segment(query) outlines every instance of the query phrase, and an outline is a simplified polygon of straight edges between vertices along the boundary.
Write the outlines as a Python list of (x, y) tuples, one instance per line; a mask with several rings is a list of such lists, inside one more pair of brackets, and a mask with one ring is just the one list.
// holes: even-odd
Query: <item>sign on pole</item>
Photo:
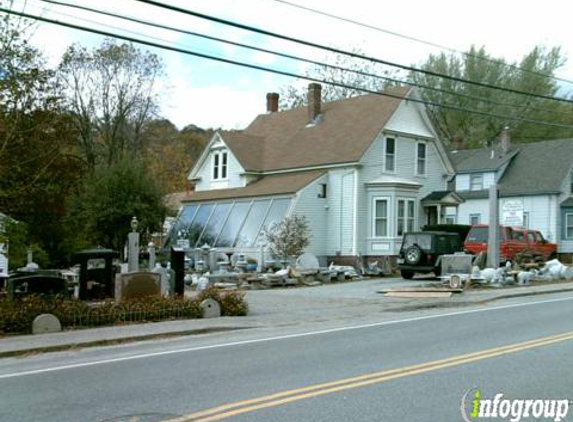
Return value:
[(523, 203), (519, 200), (511, 200), (503, 203), (502, 210), (502, 224), (508, 226), (523, 226), (524, 221), (523, 220)]

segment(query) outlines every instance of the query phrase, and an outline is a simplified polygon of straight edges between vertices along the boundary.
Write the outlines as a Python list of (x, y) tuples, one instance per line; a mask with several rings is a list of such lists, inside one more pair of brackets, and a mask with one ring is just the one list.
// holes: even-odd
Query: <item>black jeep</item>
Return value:
[(438, 277), (441, 272), (441, 256), (447, 254), (452, 254), (463, 251), (463, 246), (460, 236), (456, 233), (436, 231), (428, 231), (426, 232), (412, 232), (404, 234), (402, 244), (397, 261), (398, 267), (403, 278), (408, 279), (412, 279), (415, 273), (433, 273)]

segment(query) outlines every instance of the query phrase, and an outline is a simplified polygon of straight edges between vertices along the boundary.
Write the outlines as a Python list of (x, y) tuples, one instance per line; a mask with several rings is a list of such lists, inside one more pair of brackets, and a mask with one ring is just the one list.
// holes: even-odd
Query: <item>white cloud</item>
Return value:
[(265, 112), (264, 105), (265, 98), (252, 91), (239, 91), (227, 86), (210, 86), (204, 88), (192, 87), (180, 88), (170, 97), (171, 111), (167, 109), (163, 110), (169, 115), (170, 120), (180, 128), (192, 123), (200, 127), (207, 128), (244, 129), (258, 114)]

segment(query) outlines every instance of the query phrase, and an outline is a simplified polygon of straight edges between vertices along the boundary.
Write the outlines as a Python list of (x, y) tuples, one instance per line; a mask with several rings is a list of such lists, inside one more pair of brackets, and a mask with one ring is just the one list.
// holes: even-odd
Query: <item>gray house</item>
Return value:
[(327, 103), (321, 103), (321, 85), (309, 84), (308, 106), (286, 111), (278, 111), (278, 94), (267, 94), (267, 113), (260, 115), (243, 131), (216, 133), (189, 174), (189, 180), (194, 183), (195, 191), (187, 196), (170, 236), (171, 243), (181, 240), (192, 249), (207, 243), (225, 252), (258, 250), (265, 241), (264, 233), (273, 223), (289, 215), (305, 215), (313, 232), (308, 250), (323, 259), (342, 261), (360, 254), (364, 256), (385, 256), (397, 254), (403, 232), (418, 229), (432, 218), (441, 221), (446, 206), (457, 206), (450, 197), (426, 201), (433, 193), (446, 191), (448, 179), (453, 177), (454, 169), (441, 141), (437, 137), (422, 105), (408, 100), (416, 94), (409, 88), (397, 88), (384, 95), (368, 95)]
[(504, 221), (504, 209), (507, 217), (515, 218), (517, 209), (518, 225), (539, 230), (550, 240), (558, 244), (558, 252), (563, 253), (573, 253), (573, 139), (568, 139), (522, 144), (510, 145), (507, 138), (505, 145), (492, 148), (453, 151), (449, 154), (456, 167), (455, 191), (464, 201), (457, 209), (458, 214), (451, 217), (461, 224), (489, 223), (488, 188), (497, 182), (499, 186), (501, 224), (508, 223)]

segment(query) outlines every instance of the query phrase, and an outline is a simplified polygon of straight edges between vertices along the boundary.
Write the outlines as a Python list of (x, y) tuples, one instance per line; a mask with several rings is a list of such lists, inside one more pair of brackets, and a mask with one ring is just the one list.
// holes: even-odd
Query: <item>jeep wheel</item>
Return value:
[(401, 270), (401, 274), (402, 278), (409, 280), (413, 278), (415, 272), (406, 270)]
[(414, 265), (418, 264), (421, 258), (421, 249), (416, 245), (410, 247), (406, 250), (404, 254), (405, 258), (405, 262), (410, 265)]

